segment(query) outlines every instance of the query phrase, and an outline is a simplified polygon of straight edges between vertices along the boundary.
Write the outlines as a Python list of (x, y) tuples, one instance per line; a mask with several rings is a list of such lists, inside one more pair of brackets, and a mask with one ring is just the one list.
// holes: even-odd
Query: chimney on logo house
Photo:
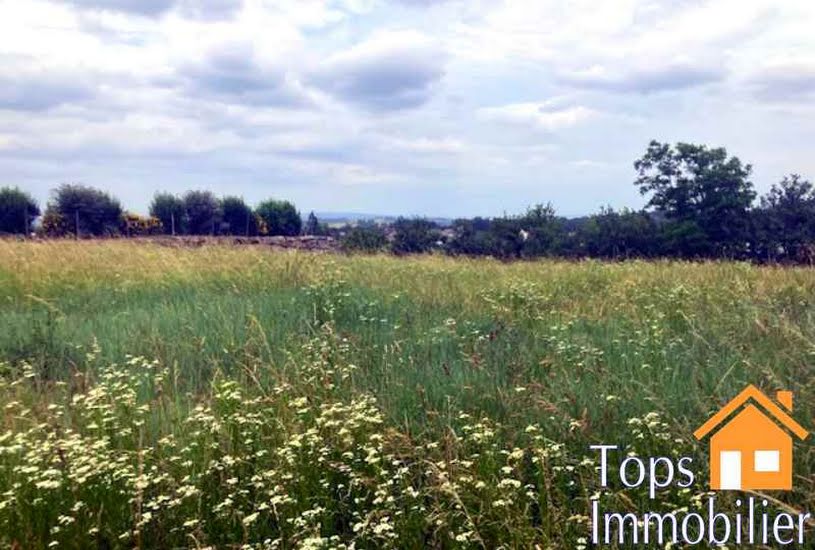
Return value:
[(776, 399), (787, 411), (792, 412), (793, 408), (793, 391), (783, 390), (776, 393)]

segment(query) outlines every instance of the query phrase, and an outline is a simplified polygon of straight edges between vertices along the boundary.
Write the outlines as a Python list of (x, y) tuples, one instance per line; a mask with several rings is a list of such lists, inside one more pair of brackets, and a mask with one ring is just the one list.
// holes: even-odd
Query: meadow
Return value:
[[(271, 252), (258, 246), (181, 248), (121, 241), (0, 242), (0, 546), (23, 548), (588, 548), (590, 500), (598, 497), (608, 508), (674, 510), (696, 506), (707, 493), (705, 447), (691, 434), (709, 415), (750, 383), (769, 392), (787, 388), (795, 393), (795, 417), (810, 430), (815, 412), (815, 270), (717, 262), (517, 262), (425, 256), (407, 257)], [(700, 480), (690, 489), (666, 492), (652, 503), (646, 488), (600, 487), (594, 444), (618, 444), (626, 455), (699, 457)], [(809, 442), (796, 448), (794, 491), (772, 495), (790, 510), (815, 510), (815, 452)]]

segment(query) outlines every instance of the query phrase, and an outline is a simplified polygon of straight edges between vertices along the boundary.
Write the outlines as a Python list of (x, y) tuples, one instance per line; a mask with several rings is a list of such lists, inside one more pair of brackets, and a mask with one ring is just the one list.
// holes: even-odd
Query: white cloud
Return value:
[(556, 102), (545, 102), (528, 102), (509, 104), (503, 106), (482, 108), (478, 111), (479, 115), (486, 119), (525, 125), (529, 125), (549, 131), (555, 131), (570, 128), (583, 123), (597, 116), (597, 111), (583, 105), (567, 106), (558, 106)]

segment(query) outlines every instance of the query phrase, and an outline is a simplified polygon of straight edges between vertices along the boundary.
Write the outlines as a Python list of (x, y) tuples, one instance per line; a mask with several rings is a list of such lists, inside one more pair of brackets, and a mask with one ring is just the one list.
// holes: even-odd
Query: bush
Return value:
[(161, 233), (163, 228), (162, 223), (157, 217), (144, 217), (134, 213), (125, 213), (122, 218), (121, 229), (122, 233), (128, 236), (141, 236), (156, 235)]
[(185, 206), (183, 200), (176, 196), (169, 193), (157, 193), (153, 198), (149, 210), (150, 216), (158, 219), (162, 225), (162, 229), (165, 234), (182, 234), (186, 232), (186, 217)]
[(45, 233), (54, 236), (62, 236), (67, 232), (81, 235), (104, 236), (117, 235), (120, 230), (120, 223), (123, 212), (120, 202), (107, 193), (91, 187), (75, 184), (64, 184), (55, 190), (53, 197), (46, 210), (47, 225), (45, 219), (43, 229)]
[(0, 189), (0, 233), (25, 234), (30, 233), (31, 229), (31, 222), (40, 215), (40, 210), (38, 204), (29, 194), (24, 192), (17, 188), (4, 187)]
[(372, 223), (364, 223), (349, 229), (347, 233), (342, 237), (340, 243), (343, 250), (351, 252), (357, 251), (370, 253), (381, 251), (387, 244), (387, 238), (382, 228)]
[(266, 229), (266, 234), (271, 235), (295, 236), (300, 234), (302, 229), (302, 221), (299, 213), (293, 204), (287, 201), (268, 200), (261, 203), (256, 209), (256, 213), (264, 222)]
[(206, 191), (189, 191), (184, 195), (183, 200), (185, 216), (189, 234), (196, 235), (213, 235), (217, 233), (221, 222), (223, 213), (218, 200), (213, 193)]

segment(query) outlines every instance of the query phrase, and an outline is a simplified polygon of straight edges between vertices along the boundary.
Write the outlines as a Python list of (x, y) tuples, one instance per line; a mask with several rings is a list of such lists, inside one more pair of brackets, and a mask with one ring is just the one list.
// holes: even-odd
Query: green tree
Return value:
[(210, 191), (188, 191), (183, 197), (185, 213), (185, 218), (187, 222), (189, 233), (193, 235), (214, 235), (218, 232), (222, 218), (222, 212), (220, 204), (217, 198)]
[(30, 233), (31, 229), (31, 224), (40, 214), (40, 210), (36, 201), (27, 193), (17, 188), (5, 187), (0, 189), (0, 233), (25, 234)]
[(391, 246), (394, 253), (399, 254), (423, 253), (431, 250), (440, 239), (441, 236), (435, 223), (424, 218), (411, 218), (411, 219), (400, 217), (393, 223), (394, 237)]
[(454, 220), (451, 227), (453, 236), (447, 246), (447, 250), (452, 254), (477, 255), (486, 255), (490, 254), (490, 229), (491, 223), (489, 219), (479, 217), (471, 219), (458, 219)]
[(259, 204), (256, 209), (256, 214), (262, 219), (265, 224), (268, 235), (272, 235), (295, 236), (300, 234), (302, 229), (302, 220), (299, 213), (291, 202), (274, 200), (268, 200)]
[(804, 261), (810, 255), (815, 244), (815, 188), (812, 183), (804, 179), (799, 174), (793, 174), (783, 178), (779, 184), (774, 184), (767, 194), (761, 197), (760, 207), (756, 213), (756, 256), (761, 259)]
[(556, 216), (554, 209), (551, 204), (544, 205), (539, 204), (527, 210), (526, 214), (519, 219), (519, 232), (523, 242), (521, 252), (524, 257), (534, 257), (555, 255), (559, 253), (564, 236), (561, 222)]
[(304, 235), (321, 236), (328, 234), (328, 227), (324, 224), (320, 223), (317, 217), (313, 211), (308, 216), (306, 224), (304, 228)]
[(376, 224), (363, 222), (347, 230), (340, 240), (341, 247), (346, 251), (351, 252), (367, 252), (369, 253), (381, 251), (387, 244), (387, 239), (384, 230)]
[(650, 215), (646, 213), (624, 209), (618, 212), (609, 207), (601, 209), (599, 214), (593, 215), (579, 227), (576, 238), (579, 242), (578, 253), (592, 257), (611, 258), (649, 257), (657, 251), (656, 226)]
[(63, 184), (54, 191), (52, 198), (47, 207), (45, 216), (52, 219), (57, 220), (71, 231), (80, 235), (91, 235), (98, 236), (118, 234), (123, 213), (120, 202), (107, 193), (91, 187), (77, 184)]
[(247, 205), (243, 199), (239, 197), (230, 196), (224, 197), (221, 201), (221, 207), (223, 215), (223, 223), (222, 221), (223, 232), (230, 235), (239, 235), (252, 236), (257, 235), (258, 231), (257, 221), (254, 213), (251, 208)]
[[(641, 194), (650, 196), (646, 207), (663, 215), (667, 221), (677, 225), (672, 233), (682, 256), (695, 255), (737, 257), (744, 254), (749, 237), (749, 210), (755, 197), (753, 186), (749, 179), (752, 169), (750, 165), (745, 165), (736, 157), (729, 157), (725, 148), (712, 148), (702, 145), (679, 143), (674, 146), (652, 141), (643, 157), (634, 163), (638, 176), (635, 182)], [(685, 238), (689, 239), (686, 244), (681, 241)]]
[(186, 231), (186, 213), (184, 201), (175, 195), (165, 192), (155, 194), (150, 205), (149, 210), (150, 215), (161, 221), (162, 225), (162, 231), (166, 234), (184, 234)]

